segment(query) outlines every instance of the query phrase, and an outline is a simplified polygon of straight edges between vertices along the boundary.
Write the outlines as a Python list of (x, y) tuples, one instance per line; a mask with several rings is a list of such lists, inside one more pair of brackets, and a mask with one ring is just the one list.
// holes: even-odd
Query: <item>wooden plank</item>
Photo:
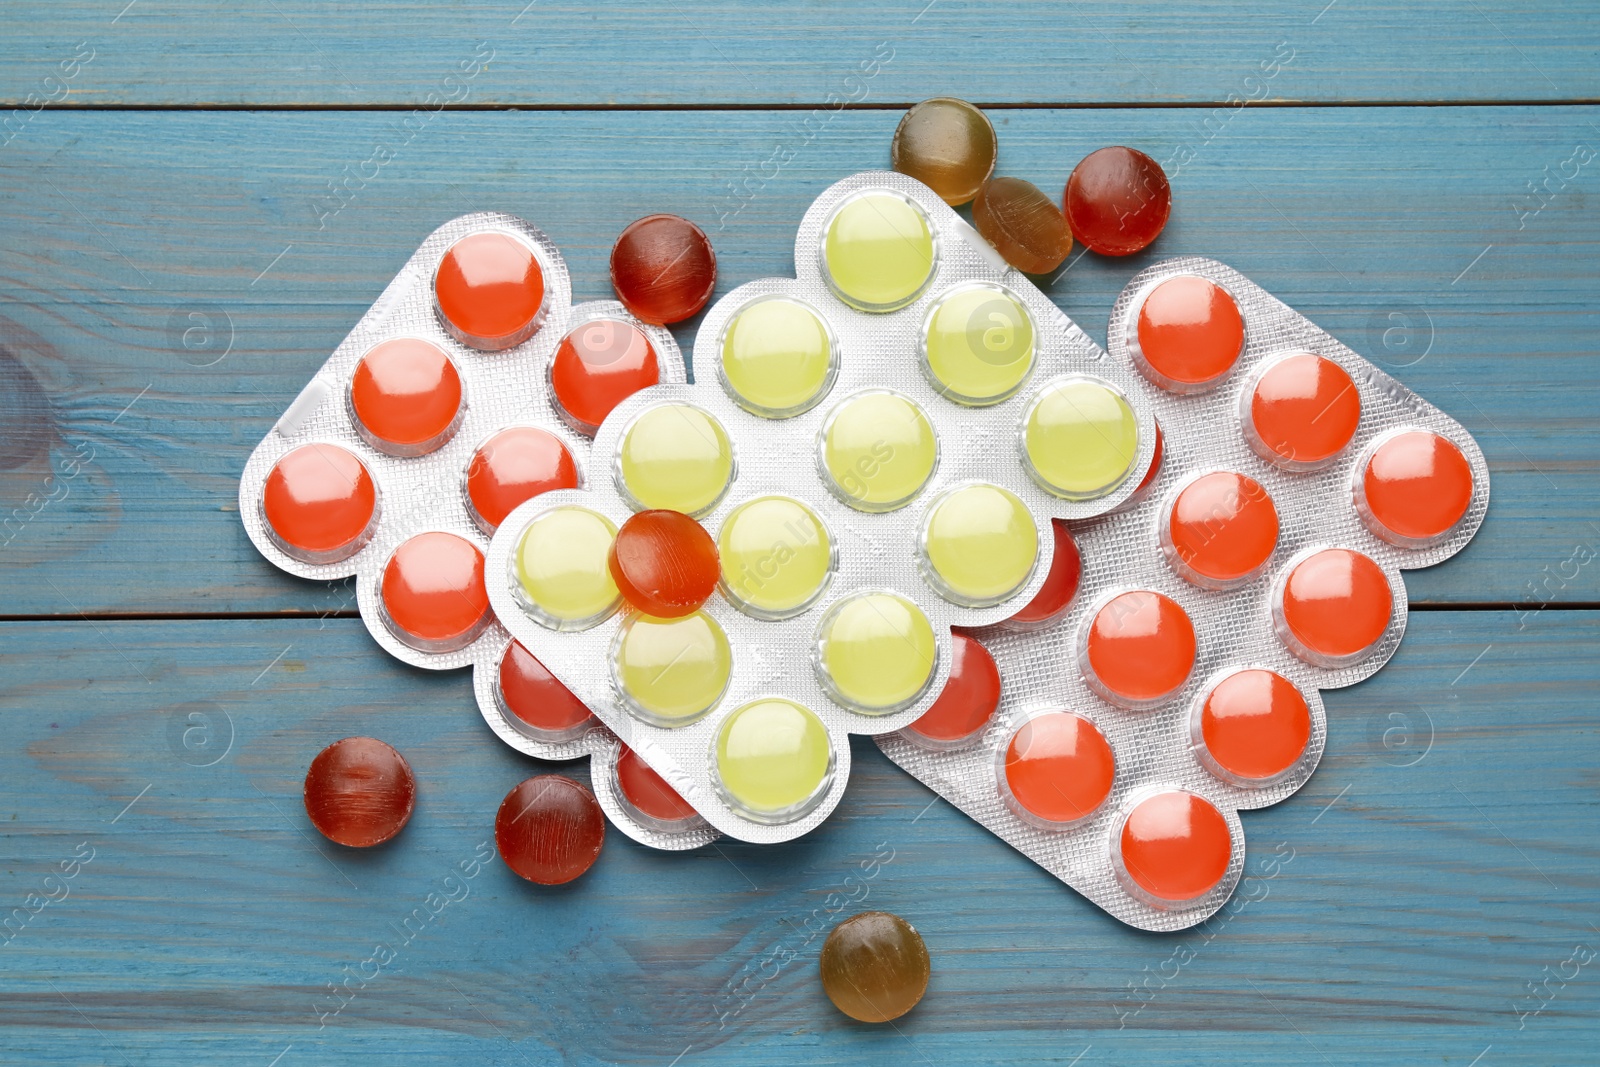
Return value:
[[(0, 914), (25, 905), (30, 893), (64, 895), (8, 933), (0, 991), (0, 1043), (14, 1063), (131, 1062), (245, 1064), (331, 1062), (653, 1063), (771, 1065), (889, 1062), (1064, 1064), (1092, 1045), (1081, 1062), (1227, 1064), (1306, 1062), (1469, 1063), (1491, 1044), (1493, 1064), (1588, 1063), (1599, 997), (1592, 961), (1600, 844), (1594, 794), (1600, 614), (1554, 610), (1526, 629), (1511, 611), (1418, 614), (1396, 659), (1368, 683), (1328, 694), (1329, 752), (1305, 791), (1275, 809), (1245, 814), (1250, 876), (1222, 919), (1173, 937), (1136, 933), (1109, 919), (857, 741), (852, 788), (824, 828), (785, 847), (724, 844), (687, 855), (656, 854), (613, 834), (595, 870), (568, 888), (545, 892), (519, 882), (494, 859), (464, 880), (503, 792), (540, 766), (497, 744), (471, 706), (465, 677), (409, 670), (381, 654), (355, 620), (0, 623), (0, 748), (14, 755), (0, 781)], [(395, 843), (369, 853), (339, 850), (314, 837), (299, 805), (299, 776), (321, 745), (358, 732), (386, 737), (410, 757), (421, 783), (416, 817)], [(906, 915), (928, 938), (936, 973), (926, 1001), (893, 1029), (851, 1025), (825, 1003), (815, 977), (818, 930), (865, 906)], [(63, 884), (58, 865), (89, 849), (94, 857)], [(391, 965), (362, 967), (380, 941), (397, 949)], [(356, 972), (336, 1015), (326, 987), (343, 983)], [(426, 918), (429, 893), (460, 897)]]
[[(720, 293), (755, 277), (790, 273), (795, 225), (814, 195), (844, 174), (885, 164), (894, 114), (847, 111), (807, 142), (793, 112), (455, 114), (439, 117), (317, 227), (328, 182), (365, 159), (398, 120), (390, 114), (45, 114), (0, 160), (10, 238), (0, 253), (0, 313), (6, 320), (5, 402), (0, 405), (0, 513), (33, 515), (0, 551), (8, 565), (0, 613), (324, 611), (348, 605), (347, 591), (288, 579), (255, 556), (233, 514), (236, 480), (247, 452), (427, 232), (448, 216), (492, 206), (526, 215), (547, 229), (568, 255), (579, 299), (606, 295), (608, 245), (626, 222), (652, 210), (677, 211), (708, 225), (721, 261)], [(1080, 257), (1046, 289), (1098, 339), (1120, 285), (1156, 255), (1202, 253), (1229, 261), (1464, 422), (1487, 450), (1495, 480), (1490, 517), (1472, 547), (1450, 564), (1409, 577), (1419, 603), (1600, 601), (1600, 568), (1587, 565), (1600, 538), (1600, 460), (1591, 426), (1600, 398), (1593, 355), (1600, 317), (1593, 300), (1600, 218), (1584, 205), (1595, 162), (1534, 199), (1525, 189), (1593, 140), (1600, 107), (1247, 109), (1214, 131), (1192, 110), (1028, 110), (999, 115), (1004, 170), (1058, 190), (1071, 163), (1096, 146), (1126, 140), (1163, 158), (1194, 151), (1176, 175), (1175, 219), (1152, 253), (1126, 260)], [(94, 456), (65, 484), (45, 480), (84, 448)], [(769, 178), (760, 164), (787, 146), (795, 157)]]
[(1600, 94), (1595, 58), (1600, 12), (1583, 0), (1458, 0), (1403, 5), (1359, 0), (1307, 0), (1288, 5), (1220, 0), (1154, 9), (1114, 2), (982, 4), (968, 0), (818, 0), (770, 6), (756, 15), (735, 0), (660, 5), (628, 0), (595, 7), (569, 2), (510, 0), (493, 4), (337, 5), (291, 0), (219, 11), (201, 0), (155, 3), (64, 0), (15, 4), (0, 44), (0, 95), (13, 107), (63, 96), (74, 104), (250, 105), (413, 104), (436, 100), (485, 105), (781, 105), (908, 101), (952, 93), (979, 101), (1063, 104), (1254, 100), (1387, 101), (1594, 99)]

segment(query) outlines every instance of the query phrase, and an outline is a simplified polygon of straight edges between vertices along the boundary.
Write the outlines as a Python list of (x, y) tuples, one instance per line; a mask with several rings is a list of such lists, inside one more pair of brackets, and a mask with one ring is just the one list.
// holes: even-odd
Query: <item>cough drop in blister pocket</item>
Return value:
[(836, 183), (816, 200), (797, 230), (795, 278), (754, 281), (727, 294), (706, 315), (697, 335), (699, 381), (644, 389), (621, 401), (598, 427), (586, 486), (544, 494), (515, 509), (492, 538), (486, 566), (489, 599), (504, 626), (718, 830), (745, 841), (787, 841), (817, 825), (835, 807), (849, 775), (848, 733), (883, 734), (914, 723), (937, 701), (957, 660), (950, 627), (994, 624), (1022, 612), (1038, 625), (1058, 609), (1034, 604), (1056, 574), (1054, 517), (1084, 519), (1116, 508), (1138, 490), (1155, 452), (1156, 428), (1130, 368), (1116, 364), (930, 190), (901, 174), (866, 173)]
[(618, 402), (644, 386), (685, 380), (684, 360), (669, 332), (640, 322), (614, 301), (572, 304), (567, 269), (556, 247), (538, 229), (508, 214), (478, 213), (451, 220), (429, 236), (253, 452), (241, 477), (240, 514), (253, 543), (274, 565), (304, 578), (353, 578), (360, 612), (375, 640), (399, 660), (431, 670), (473, 666), (479, 708), (496, 734), (519, 751), (552, 761), (594, 756), (594, 790), (613, 823), (638, 840), (662, 848), (690, 848), (716, 837), (701, 819), (674, 810), (666, 785), (635, 768), (618, 740), (495, 620), (488, 601), (485, 565), (488, 538), (511, 511), (531, 498), (592, 480), (587, 436)]
[(1245, 849), (1238, 811), (1275, 804), (1303, 786), (1321, 757), (1327, 731), (1320, 690), (1351, 685), (1376, 672), (1397, 648), (1407, 619), (1403, 570), (1437, 564), (1467, 545), (1486, 513), (1490, 479), (1481, 450), (1462, 426), (1234, 270), (1212, 260), (1188, 257), (1152, 266), (1135, 277), (1116, 302), (1107, 334), (1111, 360), (1137, 373), (1133, 397), (1152, 411), (1162, 430), (1163, 454), (1147, 485), (1116, 514), (1067, 524), (1059, 533), (1076, 546), (1081, 567), (1065, 616), (1041, 629), (991, 625), (968, 632), (995, 663), (999, 692), (952, 698), (965, 735), (919, 723), (878, 739), (885, 754), (989, 829), (1122, 921), (1149, 930), (1177, 930), (1201, 922), (1224, 904), (1241, 874)]

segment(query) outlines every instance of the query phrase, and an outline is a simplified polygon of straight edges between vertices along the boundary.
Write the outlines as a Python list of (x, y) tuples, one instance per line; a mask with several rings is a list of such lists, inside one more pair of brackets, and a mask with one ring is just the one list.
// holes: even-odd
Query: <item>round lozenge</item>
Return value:
[(303, 798), (307, 814), (316, 829), (331, 841), (349, 847), (370, 847), (388, 841), (401, 831), (414, 811), (416, 788), (412, 769), (402, 755), (388, 744), (370, 737), (349, 737), (327, 746), (313, 760), (305, 777)]
[(1171, 208), (1171, 191), (1169, 181), (1159, 164), (1147, 154), (1121, 145), (1099, 149), (1085, 157), (1074, 169), (1064, 191), (1063, 210), (1074, 237), (1090, 249), (1103, 255), (1124, 256), (1138, 252), (1152, 244), (1167, 223)]
[(1306, 698), (1294, 684), (1276, 672), (1260, 668), (1247, 668), (1231, 672), (1215, 683), (1198, 707), (1192, 731), (1197, 756), (1212, 773), (1233, 784), (1250, 787), (1272, 784), (1294, 768), (1304, 756), (1311, 735), (1312, 717)]
[(380, 578), (379, 590), (383, 620), (397, 639), (413, 648), (428, 652), (449, 652), (468, 646), (487, 628), (492, 618), (485, 582), (483, 553), (475, 544), (453, 533), (434, 531), (414, 535), (393, 551)]
[(539, 885), (567, 884), (589, 870), (597, 859), (604, 840), (605, 818), (596, 798), (586, 787), (561, 775), (539, 775), (525, 780), (508, 793), (497, 812), (495, 823), (496, 847), (507, 866), (520, 877)]
[(946, 683), (939, 696), (925, 713), (902, 731), (902, 735), (920, 747), (936, 751), (950, 751), (966, 747), (980, 738), (997, 709), (1001, 694), (1001, 679), (995, 659), (982, 644), (962, 633), (953, 633), (951, 665)]
[(1064, 615), (1074, 599), (1081, 579), (1082, 563), (1080, 551), (1065, 522), (1059, 519), (1051, 519), (1054, 548), (1050, 569), (1043, 584), (1033, 598), (1018, 612), (1001, 623), (1006, 629), (1025, 632), (1048, 627)]
[(513, 640), (508, 645), (501, 659), (498, 671), (497, 702), (513, 727), (530, 736), (553, 743), (560, 743), (576, 739), (595, 725), (592, 712), (521, 643)]
[(966, 607), (986, 607), (1003, 602), (1029, 581), (1039, 554), (1039, 535), (1031, 512), (1016, 495), (1003, 488), (985, 483), (959, 487), (940, 496), (929, 509), (921, 533), (922, 565), (929, 582), (945, 598)]
[(1405, 548), (1425, 548), (1449, 536), (1466, 515), (1473, 492), (1473, 471), (1461, 449), (1448, 438), (1427, 430), (1408, 430), (1388, 435), (1377, 442), (1361, 467), (1355, 485), (1356, 509), (1370, 530), (1381, 539)]
[(889, 391), (870, 391), (848, 398), (830, 413), (820, 433), (821, 464), (829, 490), (843, 502), (858, 510), (872, 512), (890, 511), (905, 505), (920, 492), (934, 472), (939, 452), (934, 430), (925, 413), (911, 400)]
[(349, 397), (356, 428), (366, 442), (380, 451), (402, 458), (430, 453), (448, 441), (459, 425), (463, 411), (463, 392), (459, 372), (450, 358), (434, 344), (419, 338), (401, 337), (382, 342), (363, 354), (352, 375)]
[(825, 395), (837, 372), (838, 349), (830, 330), (813, 308), (793, 298), (771, 296), (758, 298), (736, 312), (724, 330), (720, 347), (720, 368), (722, 383), (734, 400), (751, 413), (772, 418), (785, 418), (809, 409)]
[(622, 401), (642, 389), (659, 383), (660, 371), (657, 355), (645, 334), (637, 326), (621, 320), (602, 318), (580, 324), (563, 338), (550, 365), (551, 388), (559, 412), (578, 431), (592, 437), (607, 415)]
[(1279, 468), (1294, 471), (1309, 471), (1328, 466), (1349, 444), (1357, 431), (1362, 409), (1360, 394), (1349, 374), (1336, 362), (1311, 352), (1295, 352), (1267, 361), (1256, 373), (1240, 404), (1245, 440), (1256, 454)]
[(667, 619), (632, 614), (619, 630), (613, 652), (613, 669), (616, 683), (632, 713), (653, 725), (670, 728), (686, 725), (700, 718), (722, 698), (732, 672), (732, 651), (727, 637), (721, 626), (705, 612), (698, 612), (681, 618)]
[(948, 204), (955, 206), (971, 201), (992, 172), (997, 154), (997, 141), (994, 128), (983, 111), (968, 102), (953, 98), (933, 98), (915, 105), (904, 115), (895, 132), (891, 146), (891, 167), (928, 186)]
[(1000, 756), (999, 784), (1003, 801), (1023, 821), (1047, 829), (1062, 829), (1076, 825), (1096, 813), (1110, 794), (1115, 776), (1115, 755), (1105, 736), (1088, 718), (1070, 712), (1060, 711), (1034, 716), (1017, 727)]
[(618, 451), (619, 486), (635, 505), (647, 509), (670, 509), (695, 517), (709, 510), (721, 499), (734, 475), (734, 454), (727, 432), (717, 419), (699, 407), (678, 402), (654, 406), (639, 414), (625, 431)]
[(820, 955), (820, 974), (825, 994), (842, 1013), (861, 1022), (880, 1023), (899, 1018), (914, 1008), (925, 994), (930, 976), (930, 963), (926, 945), (915, 928), (897, 915), (879, 911), (862, 912), (838, 924), (826, 939)]
[(1050, 382), (1035, 395), (1023, 420), (1023, 458), (1031, 476), (1046, 491), (1068, 500), (1091, 500), (1110, 494), (1126, 480), (1138, 456), (1139, 432), (1137, 418), (1129, 402), (1119, 391), (1101, 380), (1084, 377), (1067, 377)]
[(994, 283), (971, 283), (946, 292), (931, 306), (924, 324), (922, 355), (924, 370), (937, 392), (956, 403), (983, 405), (997, 403), (1013, 395), (1029, 375), (1035, 360), (1035, 338), (1032, 317), (1014, 293)]
[(819, 628), (817, 666), (823, 684), (840, 704), (862, 714), (888, 714), (903, 708), (920, 698), (937, 671), (937, 644), (931, 624), (920, 608), (905, 598), (890, 592), (860, 592), (840, 600), (830, 609)]
[(577, 488), (579, 481), (578, 471), (571, 453), (560, 439), (546, 430), (530, 426), (514, 426), (496, 432), (479, 446), (467, 468), (466, 491), (471, 517), (482, 532), (492, 534), (514, 509), (535, 496), (559, 489)]
[(1264, 487), (1253, 478), (1231, 471), (1212, 471), (1193, 478), (1178, 491), (1163, 516), (1160, 533), (1164, 554), (1176, 573), (1196, 585), (1211, 589), (1233, 588), (1254, 579), (1267, 564), (1277, 544), (1280, 523), (1274, 502)]
[(339, 562), (357, 553), (369, 543), (378, 520), (378, 490), (368, 468), (357, 456), (336, 444), (312, 443), (291, 450), (275, 463), (264, 482), (261, 509), (272, 541), (289, 556), (302, 562), (316, 564)]
[(468, 235), (455, 242), (445, 253), (434, 275), (435, 306), (444, 329), (454, 338), (469, 347), (491, 351), (505, 350), (523, 342), (537, 330), (546, 316), (548, 301), (542, 267), (532, 248), (519, 238), (503, 232), (491, 231)]
[(1229, 373), (1245, 349), (1245, 323), (1237, 304), (1227, 290), (1206, 278), (1182, 274), (1160, 282), (1145, 295), (1138, 309), (1135, 326), (1127, 347), (1135, 366), (1154, 384), (1170, 392), (1184, 394), (1205, 391), (1215, 386)]
[(853, 195), (836, 209), (825, 226), (822, 247), (822, 272), (832, 291), (845, 303), (861, 311), (884, 312), (895, 310), (912, 302), (923, 291), (934, 273), (936, 249), (932, 228), (921, 207), (899, 193), (870, 191)]
[(613, 769), (614, 782), (616, 794), (630, 814), (654, 828), (670, 831), (688, 829), (703, 822), (696, 810), (633, 750), (624, 744), (620, 748)]
[(1026, 273), (1038, 274), (1055, 270), (1071, 251), (1072, 239), (1065, 218), (1051, 199), (1034, 185), (1024, 180), (1010, 177), (996, 177), (984, 182), (973, 204), (972, 214), (975, 227), (1009, 264)]
[(1387, 632), (1395, 608), (1391, 586), (1381, 567), (1365, 554), (1346, 548), (1327, 548), (1309, 552), (1294, 563), (1274, 598), (1274, 624), (1280, 638), (1293, 653), (1313, 665), (1329, 668), (1356, 663), (1370, 654)]
[(1079, 660), (1086, 683), (1108, 701), (1127, 708), (1140, 709), (1155, 706), (1176, 693), (1188, 680), (1196, 660), (1196, 634), (1187, 612), (1171, 598), (1150, 590), (1136, 590), (1115, 595), (1104, 603), (1084, 628), (1079, 644)]
[(655, 214), (632, 222), (615, 241), (610, 260), (611, 281), (619, 299), (639, 320), (656, 325), (674, 324), (698, 313), (709, 300), (716, 282), (716, 260), (709, 240), (703, 230), (686, 219), (670, 214)]
[(835, 564), (832, 540), (821, 519), (808, 506), (787, 496), (767, 496), (741, 503), (724, 520), (716, 543), (721, 565), (723, 587), (731, 602), (747, 613), (766, 619), (788, 618), (806, 609), (820, 596), (830, 580)]
[(1205, 896), (1223, 881), (1231, 861), (1232, 838), (1226, 819), (1208, 800), (1183, 790), (1171, 789), (1150, 793), (1128, 811), (1114, 840), (1114, 867), (1126, 890), (1157, 907), (1182, 906)]
[(720, 573), (716, 545), (700, 523), (678, 511), (652, 510), (637, 513), (626, 520), (613, 540), (608, 556), (608, 568), (619, 591), (632, 607), (660, 619), (679, 618), (699, 609), (715, 589)]
[(826, 728), (815, 713), (792, 701), (776, 696), (748, 702), (728, 715), (717, 732), (712, 754), (717, 785), (727, 803), (754, 821), (772, 823), (793, 821), (816, 807), (828, 791), (834, 773), (834, 753)]
[(527, 525), (512, 560), (519, 601), (539, 623), (556, 630), (582, 629), (601, 621), (615, 611), (622, 598), (609, 569), (608, 556), (618, 530), (611, 520), (592, 510), (575, 506), (560, 506), (538, 515)]

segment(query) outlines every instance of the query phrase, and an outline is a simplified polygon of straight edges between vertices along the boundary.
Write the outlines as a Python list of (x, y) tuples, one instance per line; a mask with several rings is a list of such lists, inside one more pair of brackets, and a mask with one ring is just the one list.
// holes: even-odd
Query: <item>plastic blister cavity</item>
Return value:
[[(995, 624), (1021, 610), (1047, 581), (1057, 540), (1050, 519), (1099, 516), (1131, 497), (1154, 456), (1154, 425), (1134, 371), (1108, 357), (1021, 274), (1006, 267), (936, 194), (901, 174), (867, 173), (841, 181), (817, 198), (797, 230), (796, 277), (755, 281), (731, 291), (707, 312), (698, 333), (699, 382), (643, 389), (617, 404), (595, 434), (590, 477), (583, 489), (547, 493), (517, 508), (494, 534), (487, 560), (489, 596), (501, 623), (717, 829), (745, 841), (781, 842), (814, 828), (836, 805), (850, 773), (847, 735), (895, 732), (920, 717), (942, 692), (952, 663), (951, 627)], [(610, 596), (596, 561), (635, 509), (665, 498), (681, 499), (717, 542), (723, 571), (719, 591), (702, 605), (691, 628), (664, 628)], [(583, 613), (554, 612), (542, 574), (551, 567), (538, 530), (555, 516), (594, 515), (573, 579), (591, 583)], [(652, 636), (636, 658), (617, 655), (643, 628)], [(662, 446), (646, 455), (633, 447), (644, 425)], [(663, 715), (663, 689), (686, 696)], [(776, 761), (751, 738), (789, 755)]]
[[(573, 390), (567, 402), (589, 414), (642, 381), (683, 382), (684, 360), (670, 332), (640, 323), (612, 300), (572, 305), (568, 272), (558, 251), (540, 230), (508, 214), (477, 213), (452, 220), (431, 233), (252, 453), (240, 482), (240, 514), (250, 538), (269, 561), (298, 577), (331, 580), (354, 576), (358, 605), (369, 632), (386, 651), (412, 666), (440, 670), (472, 666), (480, 711), (496, 734), (518, 751), (552, 761), (594, 756), (594, 789), (611, 820), (633, 838), (660, 848), (694, 848), (717, 834), (693, 819), (666, 827), (632, 817), (612, 786), (619, 743), (577, 700), (540, 688), (542, 668), (531, 655), (513, 656), (511, 639), (487, 608), (484, 563), (489, 531), (526, 496), (610, 476), (607, 466), (589, 464), (590, 446), (551, 387), (556, 354), (580, 328), (595, 333), (561, 382)], [(546, 696), (536, 713), (528, 712), (530, 692)]]
[[(1002, 683), (998, 710), (978, 740), (964, 746), (932, 745), (909, 730), (877, 738), (892, 760), (1115, 917), (1146, 930), (1177, 930), (1198, 924), (1223, 905), (1240, 877), (1246, 847), (1238, 812), (1275, 804), (1297, 791), (1314, 771), (1327, 739), (1321, 690), (1352, 685), (1376, 672), (1397, 649), (1408, 615), (1402, 571), (1440, 563), (1467, 545), (1486, 513), (1490, 478), (1481, 450), (1462, 426), (1234, 270), (1209, 259), (1185, 258), (1154, 265), (1131, 280), (1112, 310), (1108, 342), (1111, 363), (1138, 373), (1127, 395), (1160, 422), (1164, 457), (1152, 483), (1116, 514), (1068, 523), (1081, 555), (1080, 583), (1065, 615), (1040, 630), (987, 626), (970, 632), (994, 656)], [(1140, 336), (1141, 323), (1183, 324), (1182, 314), (1146, 315), (1149, 295), (1172, 285), (1197, 311), (1209, 349), (1183, 349), (1157, 331)], [(1028, 808), (1029, 768), (1079, 765), (1061, 785), (1076, 802), (1047, 790)], [(1114, 766), (1108, 796), (1088, 812), (1104, 762), (1093, 759), (1096, 734), (1107, 742)]]

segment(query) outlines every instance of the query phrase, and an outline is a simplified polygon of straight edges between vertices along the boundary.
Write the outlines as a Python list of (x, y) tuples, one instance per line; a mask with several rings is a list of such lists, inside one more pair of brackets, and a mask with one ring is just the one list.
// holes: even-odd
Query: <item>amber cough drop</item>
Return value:
[(1052, 271), (1061, 264), (1071, 250), (1072, 238), (1063, 215), (1052, 200), (1034, 185), (1019, 178), (999, 177), (987, 181), (978, 193), (972, 209), (974, 223), (982, 236), (991, 243), (1007, 262), (1025, 273), (1038, 274)]
[(891, 165), (895, 170), (923, 182), (951, 206), (969, 203), (993, 171), (997, 149), (996, 134), (990, 122), (980, 109), (962, 100), (951, 98), (934, 98), (915, 105), (904, 116), (895, 133), (891, 149)]
[(896, 1019), (910, 1011), (925, 994), (930, 976), (930, 962), (926, 946), (917, 930), (898, 915), (872, 910), (843, 921), (829, 934), (821, 953), (821, 977), (825, 993), (840, 1011), (861, 1022), (878, 1023)]

